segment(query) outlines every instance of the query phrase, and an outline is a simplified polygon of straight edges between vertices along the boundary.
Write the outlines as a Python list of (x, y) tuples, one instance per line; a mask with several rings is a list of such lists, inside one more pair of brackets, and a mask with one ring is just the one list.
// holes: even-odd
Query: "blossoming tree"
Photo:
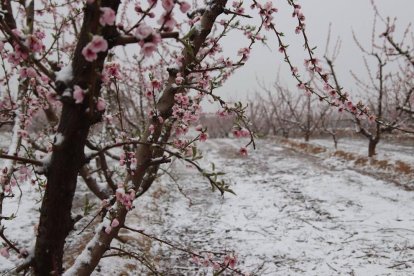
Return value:
[[(88, 275), (92, 273), (111, 243), (125, 223), (134, 201), (147, 191), (153, 183), (162, 164), (170, 162), (172, 158), (180, 158), (196, 168), (208, 179), (213, 189), (223, 192), (232, 192), (228, 185), (217, 178), (218, 173), (213, 170), (206, 171), (196, 162), (200, 157), (194, 142), (207, 140), (206, 128), (198, 125), (192, 138), (184, 138), (191, 125), (196, 125), (201, 111), (200, 102), (206, 97), (215, 100), (222, 108), (221, 115), (231, 114), (237, 118), (234, 136), (246, 136), (252, 138), (240, 150), (240, 154), (247, 155), (247, 146), (254, 145), (253, 134), (249, 131), (244, 107), (240, 104), (228, 104), (214, 93), (236, 69), (244, 65), (255, 42), (263, 40), (262, 29), (267, 29), (273, 33), (299, 87), (309, 94), (316, 94), (321, 100), (365, 117), (370, 117), (364, 104), (353, 104), (348, 97), (329, 84), (328, 79), (314, 56), (305, 33), (305, 19), (300, 6), (289, 0), (296, 22), (296, 32), (303, 35), (309, 56), (305, 67), (317, 75), (325, 85), (326, 94), (317, 93), (308, 82), (301, 80), (297, 69), (289, 59), (282, 32), (276, 29), (272, 16), (278, 11), (271, 3), (261, 4), (256, 1), (244, 4), (238, 1), (228, 4), (226, 0), (211, 0), (198, 7), (191, 7), (186, 1), (168, 0), (128, 1), (108, 0), (67, 1), (1, 0), (0, 23), (1, 38), (0, 47), (2, 65), (1, 126), (12, 125), (12, 132), (8, 149), (0, 157), (7, 161), (2, 164), (0, 179), (0, 221), (13, 218), (3, 216), (4, 207), (20, 183), (29, 179), (43, 192), (34, 251), (26, 251), (7, 238), (7, 230), (0, 224), (0, 231), (4, 244), (2, 255), (8, 255), (10, 250), (26, 259), (15, 271), (32, 268), (34, 275)], [(77, 226), (71, 212), (78, 174), (102, 202), (99, 214), (101, 218), (94, 235), (71, 267), (64, 267), (63, 258), (65, 241)], [(238, 59), (233, 60), (222, 55), (221, 44), (230, 31), (242, 32), (246, 37), (246, 44), (237, 49)], [(245, 12), (246, 4), (261, 18), (257, 27), (239, 24), (239, 17), (248, 17)], [(234, 268), (235, 258), (228, 255), (222, 263), (208, 259), (203, 261), (214, 266), (217, 271)], [(106, 186), (99, 186), (95, 178), (96, 172), (104, 177)], [(109, 166), (109, 162), (116, 162), (118, 166)], [(117, 155), (110, 149), (120, 149)]]

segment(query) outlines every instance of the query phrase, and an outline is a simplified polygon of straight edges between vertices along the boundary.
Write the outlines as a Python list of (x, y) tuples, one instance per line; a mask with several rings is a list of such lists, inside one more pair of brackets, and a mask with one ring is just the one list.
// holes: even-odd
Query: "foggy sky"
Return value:
[[(351, 70), (364, 79), (367, 76), (362, 57), (363, 55), (352, 37), (353, 29), (362, 45), (370, 48), (372, 33), (374, 13), (370, 0), (309, 0), (305, 1), (296, 1), (301, 5), (306, 18), (307, 31), (311, 46), (318, 46), (315, 51), (316, 57), (323, 59), (329, 26), (331, 22), (331, 49), (339, 36), (342, 44), (340, 53), (335, 63), (335, 69), (343, 87), (354, 95), (363, 93), (356, 87), (355, 82), (350, 73)], [(217, 92), (226, 99), (235, 100), (244, 100), (248, 97), (252, 99), (254, 92), (260, 90), (257, 84), (256, 77), (269, 85), (275, 82), (279, 70), (281, 82), (295, 89), (296, 83), (290, 74), (290, 70), (283, 61), (282, 53), (278, 53), (278, 49), (274, 34), (266, 33), (271, 50), (263, 46), (256, 44), (246, 65), (235, 73)], [(303, 43), (302, 37), (294, 33), (296, 21), (291, 15), (293, 10), (283, 1), (274, 1), (275, 5), (280, 10), (275, 16), (277, 28), (286, 34), (285, 43), (290, 45), (288, 49), (290, 57), (303, 75), (303, 62), (307, 57), (302, 47)], [(396, 34), (403, 32), (409, 23), (413, 21), (414, 0), (375, 0), (376, 4), (380, 13), (383, 17), (397, 17)], [(235, 48), (245, 47), (247, 41), (236, 35), (223, 44), (225, 51), (234, 52)], [(378, 23), (377, 33), (384, 31), (384, 24)], [(212, 111), (216, 108), (206, 105), (205, 111)], [(254, 11), (246, 10), (246, 12), (253, 15)]]

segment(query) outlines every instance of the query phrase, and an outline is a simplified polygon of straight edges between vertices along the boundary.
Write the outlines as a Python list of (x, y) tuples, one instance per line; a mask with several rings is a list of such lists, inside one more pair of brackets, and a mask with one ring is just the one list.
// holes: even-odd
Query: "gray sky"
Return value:
[[(351, 70), (360, 76), (366, 76), (362, 58), (362, 54), (352, 38), (353, 29), (361, 43), (367, 47), (371, 45), (371, 38), (374, 12), (369, 0), (309, 0), (307, 1), (297, 1), (301, 6), (306, 17), (307, 31), (312, 46), (318, 46), (316, 56), (322, 59), (324, 54), (329, 25), (332, 22), (331, 41), (332, 48), (338, 36), (342, 41), (341, 51), (335, 63), (335, 68), (342, 85), (354, 94), (358, 91), (350, 74)], [(266, 33), (271, 50), (258, 44), (254, 48), (250, 58), (245, 66), (237, 71), (221, 89), (216, 92), (225, 98), (243, 100), (248, 94), (252, 99), (252, 94), (259, 89), (256, 81), (256, 77), (270, 85), (275, 82), (279, 69), (282, 82), (294, 88), (295, 83), (288, 68), (283, 61), (283, 57), (277, 50), (277, 44), (274, 37), (271, 33)], [(285, 42), (290, 45), (289, 50), (290, 56), (298, 68), (303, 70), (303, 63), (306, 56), (303, 50), (303, 41), (300, 35), (294, 33), (296, 22), (291, 15), (292, 11), (285, 0), (276, 0), (275, 5), (279, 10), (275, 17), (279, 29), (286, 34)], [(414, 0), (375, 0), (380, 13), (384, 17), (398, 17), (397, 26), (397, 33), (405, 30), (406, 26), (413, 21)], [(246, 46), (245, 40), (241, 40), (239, 36), (230, 37), (232, 41), (223, 42), (225, 50), (235, 49)], [(378, 32), (385, 30), (382, 24), (378, 23)], [(204, 111), (212, 111), (212, 107), (207, 107)], [(253, 11), (247, 9), (248, 13), (253, 15)]]

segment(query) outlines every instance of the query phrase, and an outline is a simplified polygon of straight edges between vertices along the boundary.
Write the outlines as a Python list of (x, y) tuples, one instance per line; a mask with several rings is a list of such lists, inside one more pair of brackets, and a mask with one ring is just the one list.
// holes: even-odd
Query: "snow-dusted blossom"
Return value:
[(118, 188), (116, 191), (116, 198), (118, 202), (119, 202), (127, 208), (125, 209), (131, 210), (132, 208), (132, 203), (135, 198), (135, 191), (132, 189), (131, 189), (127, 192), (126, 193), (125, 189), (121, 183), (119, 186), (118, 184)]

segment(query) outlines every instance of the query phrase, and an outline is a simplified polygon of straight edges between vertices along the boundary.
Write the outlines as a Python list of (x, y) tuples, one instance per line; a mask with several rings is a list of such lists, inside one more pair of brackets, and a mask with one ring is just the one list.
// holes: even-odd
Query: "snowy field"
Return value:
[[(384, 139), (378, 143), (376, 150), (377, 154), (376, 158), (384, 160), (392, 160), (394, 161), (399, 160), (413, 164), (414, 164), (414, 139), (409, 140), (399, 143), (395, 141), (391, 142)], [(348, 152), (352, 152), (357, 153), (361, 155), (367, 155), (368, 151), (368, 139), (358, 138), (351, 139), (349, 138), (340, 138), (338, 142), (338, 150), (344, 150)], [(312, 139), (310, 142), (313, 144), (319, 144), (319, 145), (333, 149), (334, 147), (332, 139)]]
[[(414, 275), (414, 192), (405, 190), (389, 182), (352, 169), (352, 166), (337, 166), (318, 156), (313, 156), (293, 150), (269, 140), (258, 140), (258, 150), (249, 152), (248, 158), (240, 156), (235, 141), (230, 139), (212, 139), (200, 145), (205, 157), (203, 163), (206, 168), (213, 161), (218, 169), (226, 171), (225, 177), (237, 195), (226, 194), (223, 198), (216, 192), (212, 193), (208, 182), (193, 169), (176, 161), (172, 176), (165, 175), (152, 186), (151, 190), (135, 203), (135, 210), (129, 214), (128, 225), (169, 242), (177, 247), (185, 248), (203, 255), (203, 252), (234, 253), (238, 259), (236, 269), (253, 275)], [(192, 263), (190, 255), (133, 232), (121, 231), (120, 239), (128, 241), (128, 245), (116, 241), (113, 245), (137, 252), (154, 266), (162, 275), (211, 275), (211, 269)], [(23, 238), (28, 245), (34, 237), (35, 207), (26, 202), (34, 202), (39, 196), (33, 187), (27, 185), (23, 188), (25, 197), (20, 208), (9, 207), (9, 212), (17, 212), (18, 219), (6, 223), (9, 238)], [(153, 275), (144, 266), (133, 259), (112, 257), (103, 259), (93, 275)], [(13, 259), (0, 258), (0, 272), (13, 268)], [(77, 250), (78, 246), (69, 239), (67, 247), (68, 256)], [(94, 212), (79, 223), (90, 221)], [(386, 153), (397, 158), (398, 153)], [(407, 161), (411, 154), (406, 152)], [(81, 190), (78, 198), (83, 199)], [(367, 149), (365, 144), (361, 151)]]

